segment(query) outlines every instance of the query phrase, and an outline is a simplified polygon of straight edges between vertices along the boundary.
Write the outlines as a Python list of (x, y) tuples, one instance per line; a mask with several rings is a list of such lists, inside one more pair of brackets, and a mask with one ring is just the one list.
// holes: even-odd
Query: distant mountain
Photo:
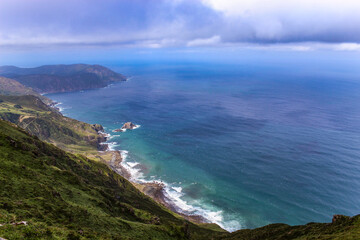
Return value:
[(0, 66), (0, 75), (9, 78), (14, 79), (26, 86), (32, 88), (36, 91), (42, 93), (50, 93), (59, 92), (76, 91), (88, 89), (104, 87), (113, 82), (123, 81), (127, 80), (124, 76), (105, 67), (98, 65), (76, 64), (70, 65), (48, 65), (32, 68), (21, 68), (14, 66)]
[(17, 81), (15, 80), (3, 77), (0, 76), (0, 94), (3, 95), (38, 95), (36, 96), (40, 95), (34, 91), (30, 88), (23, 85)]
[(0, 95), (11, 95), (15, 96), (28, 95), (32, 95), (37, 97), (40, 98), (43, 102), (47, 104), (51, 104), (52, 102), (51, 100), (39, 94), (32, 89), (28, 87), (25, 86), (17, 81), (16, 80), (3, 77), (0, 76)]

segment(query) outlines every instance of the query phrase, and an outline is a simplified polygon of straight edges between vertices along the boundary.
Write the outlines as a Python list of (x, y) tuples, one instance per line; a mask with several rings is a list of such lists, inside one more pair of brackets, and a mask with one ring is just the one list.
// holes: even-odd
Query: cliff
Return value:
[(14, 79), (24, 85), (31, 88), (40, 93), (49, 93), (73, 91), (104, 87), (111, 83), (126, 80), (124, 76), (105, 67), (98, 65), (76, 64), (70, 65), (48, 65), (32, 68), (21, 68), (13, 66), (4, 66), (0, 67), (0, 76), (2, 76)]

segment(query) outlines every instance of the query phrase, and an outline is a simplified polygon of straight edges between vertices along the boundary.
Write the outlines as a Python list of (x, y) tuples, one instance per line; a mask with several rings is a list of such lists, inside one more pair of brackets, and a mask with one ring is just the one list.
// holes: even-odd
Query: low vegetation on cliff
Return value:
[[(0, 237), (8, 239), (71, 239), (90, 238), (113, 239), (208, 239), (221, 233), (198, 226), (175, 215), (140, 192), (122, 177), (111, 170), (104, 164), (94, 161), (82, 156), (76, 156), (44, 142), (9, 123), (0, 120), (0, 225)], [(28, 226), (11, 224), (24, 221)]]
[(98, 134), (99, 131), (103, 130), (100, 125), (93, 125), (78, 121), (64, 116), (54, 108), (50, 107), (42, 102), (38, 97), (30, 95), (24, 96), (0, 96), (0, 119), (6, 120), (15, 124), (21, 127), (31, 134), (36, 136), (43, 140), (53, 144), (61, 148), (74, 153), (79, 153), (92, 155), (96, 155), (98, 150), (105, 146), (100, 143), (105, 140), (103, 136)]

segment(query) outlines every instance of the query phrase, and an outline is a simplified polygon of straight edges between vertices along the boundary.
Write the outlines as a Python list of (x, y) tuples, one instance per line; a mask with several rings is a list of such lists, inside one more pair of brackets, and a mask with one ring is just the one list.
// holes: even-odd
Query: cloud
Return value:
[(104, 47), (118, 45), (126, 47), (133, 46), (151, 48), (173, 47), (228, 46), (247, 43), (252, 44), (300, 44), (295, 50), (309, 50), (309, 47), (301, 47), (301, 43), (315, 42), (339, 44), (344, 43), (337, 50), (357, 50), (357, 46), (360, 42), (360, 0), (304, 0), (300, 1), (284, 0), (140, 0), (79, 0), (75, 1), (69, 0), (1, 0), (0, 13), (0, 44), (3, 48), (43, 46), (100, 46)]
[(187, 43), (187, 46), (193, 47), (196, 46), (211, 46), (219, 44), (221, 41), (221, 37), (219, 36), (212, 36), (214, 37), (206, 38), (200, 38), (192, 40)]
[(300, 1), (286, 0), (223, 0), (219, 1), (215, 0), (203, 0), (204, 4), (209, 6), (225, 15), (226, 22), (230, 25), (233, 31), (231, 33), (227, 32), (227, 38), (222, 36), (223, 41), (243, 41), (268, 43), (285, 42), (310, 42), (308, 41), (337, 43), (340, 42), (360, 42), (360, 17), (358, 13), (360, 12), (360, 1), (356, 0), (304, 0)]
[(360, 44), (356, 43), (342, 43), (337, 45), (336, 45), (334, 49), (340, 51), (360, 51)]
[(65, 0), (34, 0), (30, 1), (24, 0), (2, 0), (0, 10), (0, 45), (49, 44), (93, 44), (106, 45), (119, 44), (123, 45), (142, 44), (146, 42), (152, 42), (152, 44), (185, 44), (188, 39), (201, 37), (211, 34), (213, 27), (221, 22), (218, 13), (212, 9), (205, 6), (199, 1), (184, 0), (180, 1), (160, 0), (108, 0), (104, 1), (96, 0), (79, 0), (75, 1)]

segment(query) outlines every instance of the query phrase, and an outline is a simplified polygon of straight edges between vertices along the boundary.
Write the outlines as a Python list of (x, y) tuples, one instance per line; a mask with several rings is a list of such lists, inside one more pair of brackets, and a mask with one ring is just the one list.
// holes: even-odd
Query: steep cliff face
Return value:
[(123, 81), (127, 80), (124, 76), (105, 67), (98, 65), (74, 64), (72, 65), (49, 65), (33, 68), (21, 68), (13, 66), (4, 66), (0, 67), (0, 75), (17, 80), (17, 81), (26, 86), (32, 88), (38, 92), (43, 93), (48, 93), (74, 91), (104, 87), (113, 82)]

